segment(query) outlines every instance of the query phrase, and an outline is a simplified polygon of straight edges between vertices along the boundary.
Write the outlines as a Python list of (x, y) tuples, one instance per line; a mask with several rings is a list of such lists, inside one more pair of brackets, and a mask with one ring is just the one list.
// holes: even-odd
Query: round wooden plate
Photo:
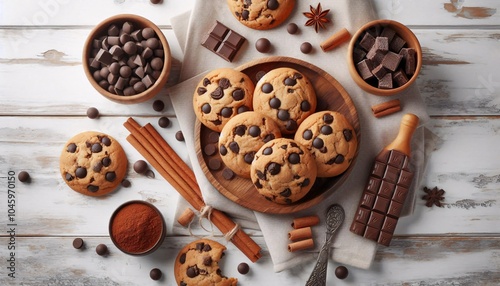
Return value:
[[(214, 132), (204, 126), (197, 120), (195, 126), (196, 141), (195, 146), (201, 167), (208, 179), (219, 192), (235, 203), (252, 210), (267, 213), (283, 214), (296, 212), (313, 206), (324, 200), (337, 190), (351, 173), (357, 153), (349, 168), (341, 175), (329, 178), (318, 178), (309, 193), (302, 199), (292, 204), (282, 205), (267, 200), (259, 194), (250, 180), (236, 176), (230, 180), (224, 178), (222, 174), (225, 166), (215, 171), (208, 168), (209, 160), (217, 160), (222, 161), (218, 152), (209, 157), (202, 149), (211, 144), (217, 146), (217, 142), (214, 142)], [(246, 74), (256, 83), (257, 74), (281, 67), (289, 67), (297, 70), (305, 75), (311, 81), (317, 95), (318, 103), (316, 111), (331, 110), (342, 113), (352, 125), (360, 143), (360, 126), (356, 109), (349, 95), (340, 84), (330, 75), (321, 69), (309, 63), (291, 57), (269, 57), (256, 60), (236, 68)]]

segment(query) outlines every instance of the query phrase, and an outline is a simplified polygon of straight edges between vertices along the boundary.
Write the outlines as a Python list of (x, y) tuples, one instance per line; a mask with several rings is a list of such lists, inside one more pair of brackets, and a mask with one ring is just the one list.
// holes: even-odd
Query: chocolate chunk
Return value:
[(226, 89), (230, 87), (231, 86), (230, 81), (226, 78), (221, 78), (218, 83), (219, 87), (223, 88), (221, 89)]
[(223, 89), (220, 86), (218, 87), (210, 94), (212, 98), (217, 100), (222, 98), (224, 95)]
[(239, 125), (235, 127), (233, 132), (234, 132), (235, 135), (242, 136), (246, 133), (246, 129), (247, 129), (245, 125)]
[[(382, 61), (382, 65), (389, 70), (393, 72), (397, 69), (403, 57), (402, 55), (389, 51), (384, 57)], [(392, 77), (391, 80), (392, 82)]]
[(303, 42), (300, 47), (300, 51), (305, 54), (307, 54), (311, 53), (313, 48), (311, 44), (312, 43), (307, 42)]
[(361, 77), (365, 80), (367, 80), (373, 77), (373, 75), (371, 71), (372, 69), (371, 65), (371, 61), (367, 59), (364, 60), (356, 64), (357, 71), (358, 71)]
[(255, 47), (258, 52), (262, 53), (266, 53), (270, 51), (271, 47), (271, 42), (266, 38), (259, 38), (255, 43)]
[(386, 37), (382, 37), (376, 37), (374, 45), (375, 51), (385, 53), (389, 50), (389, 39)]
[(309, 185), (310, 184), (310, 180), (309, 178), (305, 178), (303, 182), (300, 183), (300, 184), (301, 187), (305, 187)]
[(298, 28), (297, 24), (293, 23), (289, 23), (287, 26), (287, 32), (290, 34), (295, 34), (297, 33), (299, 28)]
[(257, 177), (261, 180), (266, 180), (266, 176), (262, 171), (258, 170), (256, 172)]
[(207, 243), (206, 245), (205, 243), (202, 250), (205, 252), (208, 252), (212, 249), (210, 245)]
[(199, 275), (199, 270), (197, 266), (195, 265), (193, 266), (188, 267), (186, 271), (186, 275), (190, 278), (193, 278)]
[(79, 238), (76, 238), (74, 239), (72, 244), (75, 249), (80, 249), (84, 246), (84, 242), (83, 239)]
[(272, 92), (273, 90), (273, 86), (269, 83), (264, 83), (261, 88), (262, 92), (266, 93), (267, 94)]
[(263, 138), (263, 142), (266, 143), (276, 138), (275, 137), (273, 134), (268, 134)]
[(67, 147), (67, 152), (74, 153), (76, 152), (77, 146), (75, 143), (70, 143)]
[(408, 82), (408, 79), (406, 75), (402, 70), (397, 70), (393, 75), (393, 79), (394, 83), (398, 86), (402, 86)]
[(233, 171), (227, 168), (225, 168), (222, 172), (222, 176), (227, 180), (231, 180), (233, 179), (235, 175)]
[(387, 71), (382, 64), (380, 64), (372, 70), (372, 74), (379, 80), (381, 80), (387, 73)]
[(387, 73), (383, 78), (379, 80), (378, 87), (378, 88), (385, 89), (389, 89), (393, 88), (392, 73)]
[(208, 141), (211, 143), (217, 143), (219, 140), (219, 133), (215, 132), (210, 132), (208, 137)]
[(353, 135), (352, 130), (348, 129), (344, 129), (343, 132), (344, 137), (347, 142), (350, 142), (348, 141), (352, 140)]
[(405, 40), (400, 37), (396, 35), (390, 42), (389, 47), (390, 50), (396, 53), (399, 53), (401, 49), (405, 46), (406, 42)]
[(271, 163), (267, 165), (266, 170), (272, 175), (276, 175), (280, 173), (281, 169), (281, 165), (277, 163), (273, 162), (271, 162)]
[(87, 176), (87, 172), (86, 168), (82, 167), (78, 167), (75, 172), (76, 177), (79, 178), (85, 178)]
[[(162, 271), (161, 270), (157, 268), (153, 268), (150, 272), (150, 277), (151, 279), (156, 281), (161, 279), (162, 275)], [(152, 0), (152, 2), (154, 1), (158, 3), (162, 0)], [(157, 3), (152, 3), (155, 4)]]
[(275, 10), (279, 8), (279, 2), (276, 0), (268, 0), (267, 3), (267, 8), (271, 10)]
[(296, 153), (291, 153), (288, 157), (288, 161), (292, 164), (299, 164), (300, 162), (300, 155)]
[(101, 244), (97, 245), (96, 249), (96, 253), (101, 256), (106, 255), (108, 253), (108, 249), (106, 245), (104, 244)]
[(396, 35), (396, 31), (389, 27), (384, 27), (381, 33), (380, 32), (380, 37), (386, 37), (390, 43), (393, 39)]
[(353, 57), (354, 63), (358, 63), (364, 59), (367, 53), (363, 50), (357, 47), (353, 49)]
[(408, 48), (406, 49), (402, 49), (402, 51), (404, 50), (403, 54), (405, 62), (405, 68), (404, 66), (405, 73), (409, 76), (413, 75), (415, 73), (416, 67), (416, 53), (414, 49), (412, 48)]
[(211, 266), (212, 262), (212, 258), (209, 256), (205, 256), (203, 259), (203, 265), (207, 266)]
[(201, 45), (218, 55), (227, 61), (232, 62), (236, 54), (240, 50), (241, 46), (246, 39), (244, 37), (230, 29), (221, 23), (216, 21), (207, 34), (203, 40)]
[(186, 260), (186, 253), (183, 253), (179, 258), (179, 262), (182, 264), (184, 264)]
[(248, 264), (243, 262), (244, 263), (240, 263), (237, 267), (237, 270), (239, 273), (244, 275), (248, 273), (250, 269)]
[(280, 195), (284, 197), (288, 197), (291, 196), (292, 193), (291, 192), (290, 188), (287, 188), (281, 192), (280, 191)]
[(200, 95), (202, 95), (207, 92), (207, 89), (203, 87), (199, 87), (197, 90), (197, 94)]
[(29, 173), (25, 171), (21, 171), (18, 175), (18, 180), (21, 182), (25, 183), (30, 181), (30, 177)]
[(359, 46), (368, 52), (374, 46), (375, 42), (375, 38), (369, 33), (365, 33), (359, 44)]
[(97, 61), (105, 65), (109, 66), (113, 61), (113, 55), (111, 54), (107, 51), (103, 49), (100, 49), (97, 54), (95, 58)]
[(234, 100), (239, 101), (244, 99), (245, 94), (243, 90), (239, 88), (235, 89), (232, 93), (232, 96)]
[(67, 173), (66, 173), (65, 177), (66, 181), (72, 181), (74, 178), (71, 174)]
[(278, 109), (281, 105), (281, 103), (280, 99), (279, 99), (275, 97), (274, 97), (270, 99), (269, 103), (270, 107), (274, 109)]
[(175, 135), (176, 140), (180, 141), (184, 141), (184, 137), (182, 131), (177, 131)]

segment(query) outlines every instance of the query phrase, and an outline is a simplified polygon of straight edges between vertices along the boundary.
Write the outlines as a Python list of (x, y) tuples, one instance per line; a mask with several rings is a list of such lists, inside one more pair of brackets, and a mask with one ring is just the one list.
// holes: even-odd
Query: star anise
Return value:
[(314, 26), (316, 32), (317, 34), (320, 28), (325, 29), (326, 29), (325, 24), (326, 23), (330, 23), (330, 21), (327, 17), (328, 12), (329, 13), (330, 9), (324, 10), (323, 12), (321, 5), (321, 3), (318, 3), (317, 7), (315, 10), (311, 4), (310, 7), (310, 12), (304, 12), (303, 15), (305, 15), (309, 20), (304, 24), (307, 26)]
[(440, 202), (445, 199), (444, 198), (445, 191), (436, 187), (430, 189), (426, 187), (423, 188), (424, 192), (426, 192), (426, 195), (422, 196), (422, 200), (426, 200), (426, 204), (424, 204), (428, 207), (433, 207), (431, 206), (435, 205), (439, 207), (441, 207), (444, 205)]

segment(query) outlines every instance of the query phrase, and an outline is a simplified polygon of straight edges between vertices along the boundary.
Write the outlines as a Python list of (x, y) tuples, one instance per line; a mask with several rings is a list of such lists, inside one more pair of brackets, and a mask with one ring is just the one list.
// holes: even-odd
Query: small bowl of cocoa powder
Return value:
[(109, 224), (109, 231), (111, 239), (115, 246), (123, 252), (130, 255), (134, 255), (138, 256), (150, 254), (160, 247), (166, 235), (166, 225), (163, 217), (160, 211), (152, 204), (148, 202), (139, 200), (132, 200), (121, 205), (113, 212)]

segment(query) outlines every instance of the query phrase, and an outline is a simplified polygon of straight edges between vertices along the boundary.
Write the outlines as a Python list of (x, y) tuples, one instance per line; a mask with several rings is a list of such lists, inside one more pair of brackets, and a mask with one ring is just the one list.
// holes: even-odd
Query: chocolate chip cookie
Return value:
[(240, 176), (246, 178), (250, 178), (250, 167), (256, 153), (262, 145), (273, 139), (282, 137), (277, 124), (270, 118), (260, 113), (250, 111), (237, 115), (230, 119), (222, 130), (219, 140), (219, 152), (225, 165), (235, 173)]
[(63, 179), (70, 188), (82, 194), (92, 196), (101, 196), (112, 192), (121, 182), (126, 174), (128, 161), (125, 153), (118, 141), (112, 137), (103, 133), (91, 131), (87, 131), (76, 135), (65, 144), (60, 156), (60, 171)]
[(264, 30), (273, 28), (279, 25), (287, 19), (293, 10), (295, 4), (295, 0), (226, 0), (230, 10), (237, 20), (249, 28), (260, 30)]
[(291, 139), (285, 138), (280, 138), (268, 142), (262, 146), (256, 154), (251, 166), (251, 179), (260, 194), (270, 201), (282, 204), (290, 204), (299, 200), (307, 194), (315, 182), (317, 172), (317, 168), (314, 159), (308, 149), (300, 144)]
[(255, 111), (260, 112), (274, 119), (279, 125), (282, 134), (293, 134), (304, 119), (315, 111), (317, 103), (315, 91), (311, 83), (303, 74), (296, 70), (291, 68), (278, 68), (268, 72), (257, 82), (254, 93), (253, 100), (253, 107)]
[(222, 68), (211, 71), (203, 78), (197, 86), (193, 96), (193, 107), (196, 115), (200, 122), (210, 129), (215, 131), (220, 132), (229, 119), (240, 113), (251, 110), (254, 87), (254, 85), (250, 78), (245, 74), (236, 70), (228, 68)]
[(178, 254), (174, 265), (174, 274), (178, 285), (183, 286), (214, 285), (219, 285), (223, 286), (228, 285), (232, 286), (237, 285), (237, 279), (223, 276), (218, 264), (224, 254), (226, 247), (215, 241), (207, 239), (201, 239), (192, 242), (185, 246)]
[(334, 111), (323, 111), (309, 115), (299, 127), (295, 135), (294, 139), (308, 148), (315, 158), (317, 165), (318, 173), (318, 177), (331, 177), (339, 175), (347, 169), (353, 160), (357, 151), (358, 143), (355, 131), (351, 125), (342, 114)]

